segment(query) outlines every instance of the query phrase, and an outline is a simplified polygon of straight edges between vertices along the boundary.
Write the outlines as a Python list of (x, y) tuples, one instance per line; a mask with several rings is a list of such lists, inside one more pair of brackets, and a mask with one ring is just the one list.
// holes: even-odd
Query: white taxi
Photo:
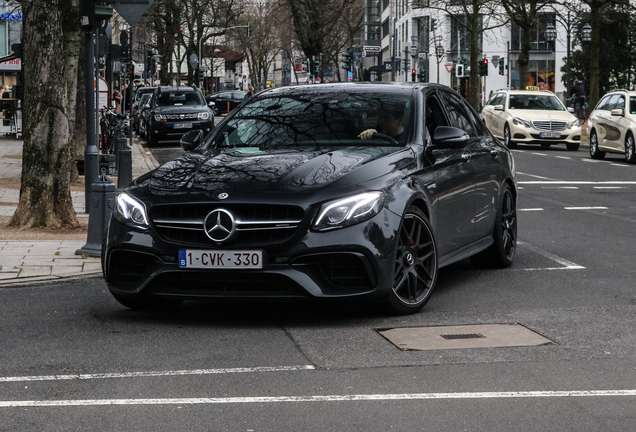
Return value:
[(636, 91), (616, 90), (608, 93), (601, 99), (588, 119), (588, 126), (590, 145), (590, 156), (594, 159), (604, 159), (606, 152), (624, 154), (627, 163), (636, 163), (636, 153), (634, 137), (636, 133)]
[(581, 127), (580, 122), (572, 113), (572, 108), (566, 108), (560, 100), (551, 91), (536, 89), (530, 90), (512, 90), (504, 89), (495, 91), (482, 110), (480, 116), (492, 134), (501, 139), (508, 148), (515, 148), (518, 143), (540, 144), (542, 148), (547, 148), (554, 144), (566, 144), (568, 150), (575, 151), (579, 149), (581, 137)]

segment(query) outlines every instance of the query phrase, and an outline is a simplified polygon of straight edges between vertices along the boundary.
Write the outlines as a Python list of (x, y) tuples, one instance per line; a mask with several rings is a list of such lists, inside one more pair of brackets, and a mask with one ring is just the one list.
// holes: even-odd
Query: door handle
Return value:
[(465, 153), (461, 155), (461, 158), (465, 161), (469, 162), (471, 158), (471, 154), (467, 153)]
[(490, 153), (493, 158), (496, 158), (497, 157), (499, 152), (498, 151), (497, 149), (491, 149)]

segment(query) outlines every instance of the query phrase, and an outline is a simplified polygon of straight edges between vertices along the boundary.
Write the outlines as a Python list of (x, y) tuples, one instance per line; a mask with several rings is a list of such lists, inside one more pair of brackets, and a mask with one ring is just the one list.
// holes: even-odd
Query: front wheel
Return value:
[(633, 134), (632, 136), (631, 133), (627, 136), (625, 143), (625, 157), (627, 162), (631, 164), (635, 164), (636, 162), (636, 157), (635, 144)]
[(517, 235), (516, 201), (510, 186), (506, 184), (503, 189), (499, 206), (497, 210), (493, 232), (494, 242), (489, 248), (471, 257), (471, 262), (479, 266), (502, 268), (508, 267), (513, 263), (516, 251)]
[(599, 150), (598, 137), (596, 131), (592, 130), (590, 134), (589, 140), (590, 148), (589, 146), (590, 157), (593, 159), (600, 160), (605, 157), (605, 152)]
[(404, 216), (398, 234), (398, 239), (394, 267), (393, 285), (388, 297), (387, 305), (390, 311), (401, 315), (415, 313), (424, 307), (431, 295), (436, 282), (438, 270), (438, 260), (436, 246), (430, 223), (422, 211), (416, 207), (409, 207)]
[(505, 144), (507, 148), (512, 149), (516, 148), (517, 144), (516, 143), (512, 141), (510, 129), (507, 123), (504, 127), (504, 144)]

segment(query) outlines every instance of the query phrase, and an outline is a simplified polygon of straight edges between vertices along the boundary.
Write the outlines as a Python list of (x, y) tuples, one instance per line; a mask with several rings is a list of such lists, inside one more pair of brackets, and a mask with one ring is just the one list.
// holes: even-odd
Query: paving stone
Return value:
[(28, 267), (24, 266), (18, 276), (18, 279), (31, 277), (42, 276), (49, 276), (51, 273), (51, 266), (32, 267)]

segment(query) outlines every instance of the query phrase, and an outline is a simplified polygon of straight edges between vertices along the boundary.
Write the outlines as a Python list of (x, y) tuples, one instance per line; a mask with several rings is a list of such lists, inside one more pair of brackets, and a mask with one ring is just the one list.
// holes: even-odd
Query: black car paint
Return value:
[[(424, 212), (434, 228), (439, 251), (439, 266), (445, 266), (474, 254), (492, 243), (492, 230), (502, 184), (508, 182), (516, 195), (513, 157), (489, 132), (459, 148), (436, 148), (423, 122), (419, 121), (412, 130), (408, 145), (404, 147), (366, 147), (362, 146), (315, 149), (301, 151), (271, 150), (254, 154), (235, 149), (224, 150), (199, 148), (135, 180), (126, 191), (143, 202), (150, 213), (162, 205), (177, 201), (183, 204), (207, 202), (217, 206), (230, 206), (240, 202), (256, 203), (266, 198), (268, 203), (299, 206), (306, 214), (293, 237), (282, 243), (264, 247), (267, 264), (263, 271), (242, 270), (256, 278), (270, 274), (282, 275), (299, 284), (311, 297), (339, 297), (365, 294), (384, 295), (390, 288), (393, 276), (394, 246), (400, 221), (407, 208), (414, 205)], [(163, 239), (151, 228), (147, 230), (132, 229), (111, 218), (105, 251), (104, 272), (112, 292), (123, 294), (141, 293), (150, 288), (152, 279), (162, 273), (182, 272), (177, 263), (178, 250), (187, 247)], [(312, 232), (311, 225), (322, 203), (361, 192), (383, 190), (387, 197), (383, 209), (370, 220), (343, 229), (318, 233)], [(339, 288), (324, 283), (307, 262), (338, 250), (360, 255), (370, 275), (370, 286)], [(111, 283), (113, 267), (109, 265), (110, 255), (119, 248), (150, 254), (156, 262), (150, 265), (142, 283), (132, 284)], [(422, 112), (428, 91), (447, 91), (435, 85), (412, 89), (418, 112)], [(220, 295), (216, 293), (191, 292), (185, 286), (178, 289), (180, 297)], [(221, 201), (220, 193), (227, 193), (230, 197)], [(217, 132), (218, 128), (207, 139), (208, 143)], [(229, 120), (233, 113), (222, 124)]]

